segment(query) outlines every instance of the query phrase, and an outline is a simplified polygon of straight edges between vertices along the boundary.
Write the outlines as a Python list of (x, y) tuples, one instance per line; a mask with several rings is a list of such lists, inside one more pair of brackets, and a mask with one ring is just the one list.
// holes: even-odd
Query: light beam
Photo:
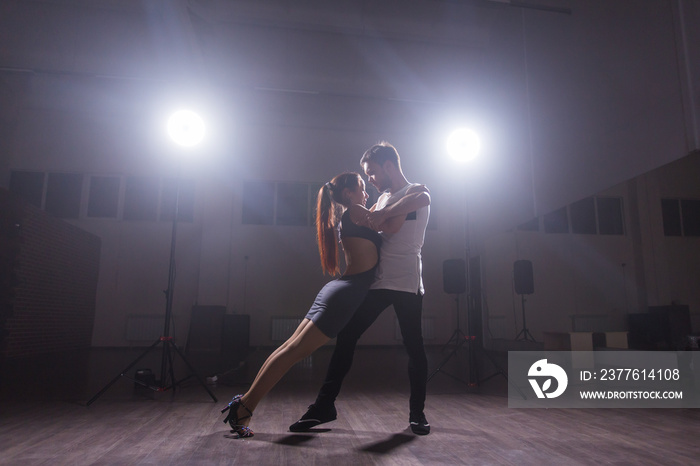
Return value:
[(449, 136), (447, 140), (447, 150), (450, 156), (460, 162), (469, 162), (478, 156), (481, 148), (480, 138), (477, 133), (470, 129), (466, 128), (460, 128), (453, 131)]
[(201, 117), (195, 113), (189, 110), (179, 110), (172, 114), (169, 119), (167, 125), (167, 129), (168, 133), (174, 142), (183, 147), (192, 147), (201, 142), (205, 134), (205, 124)]

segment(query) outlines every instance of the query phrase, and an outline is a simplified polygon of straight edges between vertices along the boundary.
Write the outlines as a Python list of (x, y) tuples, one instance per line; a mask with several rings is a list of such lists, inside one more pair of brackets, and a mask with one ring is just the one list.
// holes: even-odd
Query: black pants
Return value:
[(344, 378), (351, 368), (353, 357), (357, 342), (361, 336), (387, 307), (393, 304), (401, 330), (404, 345), (409, 355), (408, 372), (410, 384), (410, 414), (418, 414), (423, 413), (426, 395), (427, 375), (427, 360), (423, 343), (421, 321), (423, 295), (391, 290), (378, 289), (370, 290), (364, 301), (347, 324), (338, 334), (335, 349), (331, 359), (326, 377), (316, 400), (317, 405), (332, 404), (338, 395)]

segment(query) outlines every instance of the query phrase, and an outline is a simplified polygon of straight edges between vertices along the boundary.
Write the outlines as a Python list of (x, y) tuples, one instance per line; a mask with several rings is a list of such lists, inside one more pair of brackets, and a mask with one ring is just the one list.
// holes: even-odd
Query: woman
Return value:
[[(236, 396), (222, 412), (230, 411), (224, 422), (228, 422), (239, 438), (254, 436), (248, 425), (258, 403), (294, 364), (308, 356), (335, 336), (345, 325), (364, 299), (371, 284), (374, 280), (375, 270), (378, 263), (381, 238), (370, 226), (365, 205), (368, 198), (362, 178), (358, 173), (342, 173), (320, 189), (317, 200), (317, 217), (316, 222), (318, 245), (323, 271), (336, 276), (340, 271), (338, 241), (338, 231), (345, 255), (346, 270), (341, 277), (326, 284), (318, 294), (313, 305), (292, 336), (269, 356), (259, 371), (249, 390), (245, 394)], [(378, 226), (376, 230), (397, 231), (404, 219), (395, 217)]]

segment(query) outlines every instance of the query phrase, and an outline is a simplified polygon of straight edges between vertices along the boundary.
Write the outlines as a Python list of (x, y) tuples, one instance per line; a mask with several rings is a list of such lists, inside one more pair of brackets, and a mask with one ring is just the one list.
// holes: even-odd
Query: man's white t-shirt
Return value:
[[(421, 252), (430, 211), (430, 207), (426, 206), (408, 214), (404, 223), (398, 232), (394, 234), (387, 234), (380, 232), (383, 240), (380, 252), (380, 259), (375, 282), (371, 285), (371, 289), (385, 289), (423, 294), (424, 290), (422, 278), (422, 261)], [(381, 209), (398, 201), (405, 196), (408, 189), (419, 184), (409, 183), (394, 194), (386, 192), (379, 197), (376, 204), (376, 210)]]

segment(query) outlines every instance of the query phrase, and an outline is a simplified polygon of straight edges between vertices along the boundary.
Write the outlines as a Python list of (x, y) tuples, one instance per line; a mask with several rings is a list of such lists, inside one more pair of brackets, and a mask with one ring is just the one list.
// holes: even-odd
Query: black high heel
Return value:
[[(232, 428), (232, 432), (237, 434), (239, 439), (240, 438), (254, 437), (254, 432), (249, 427), (238, 423), (245, 419), (252, 418), (253, 413), (242, 403), (241, 399), (243, 395), (238, 394), (234, 397), (225, 408), (221, 410), (221, 413), (229, 412), (227, 416), (223, 421), (225, 423), (229, 423)], [(244, 408), (248, 413), (249, 414), (239, 418), (237, 414), (239, 406)]]

